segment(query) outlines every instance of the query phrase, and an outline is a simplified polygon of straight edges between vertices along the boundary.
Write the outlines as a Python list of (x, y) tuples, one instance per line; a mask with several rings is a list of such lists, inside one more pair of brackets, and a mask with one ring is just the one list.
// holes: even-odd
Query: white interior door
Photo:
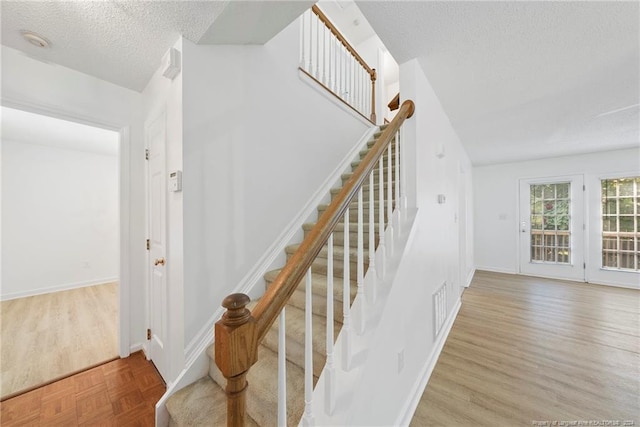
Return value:
[(150, 263), (149, 286), (149, 326), (150, 332), (148, 346), (148, 354), (163, 378), (168, 378), (167, 317), (166, 228), (166, 195), (167, 191), (166, 176), (166, 124), (165, 114), (162, 114), (147, 127), (149, 219), (149, 259)]
[(561, 177), (520, 180), (520, 220), (519, 224), (520, 248), (520, 273), (530, 275), (584, 281), (585, 277), (584, 238), (585, 230), (583, 177), (579, 175)]

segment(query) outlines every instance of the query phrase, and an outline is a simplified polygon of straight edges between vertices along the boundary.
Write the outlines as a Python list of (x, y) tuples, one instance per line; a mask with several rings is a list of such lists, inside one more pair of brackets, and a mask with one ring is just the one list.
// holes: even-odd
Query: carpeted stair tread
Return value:
[[(314, 300), (317, 297), (325, 297), (327, 292), (327, 278), (326, 274), (318, 273), (312, 273), (312, 279), (313, 283), (312, 287), (312, 291), (314, 295)], [(335, 276), (334, 279), (334, 300), (341, 303), (343, 299), (342, 285), (343, 281), (342, 277)], [(268, 287), (277, 276), (281, 270), (279, 269), (266, 273), (264, 277)], [(352, 301), (355, 296), (356, 279), (352, 276), (350, 281), (351, 285), (351, 295)], [(296, 290), (301, 290), (304, 294), (305, 290), (304, 280), (298, 286)], [(337, 284), (340, 285), (338, 290)]]
[[(247, 414), (251, 416), (259, 426), (275, 426), (277, 422), (277, 399), (278, 395), (277, 386), (278, 358), (277, 354), (265, 346), (261, 344), (258, 350), (258, 360), (252, 367), (247, 376), (248, 383), (246, 405)], [(287, 360), (287, 425), (298, 425), (304, 410), (304, 369)], [(217, 384), (226, 384), (226, 380), (213, 362), (209, 374)]]
[[(334, 267), (335, 268), (339, 261), (341, 264), (344, 259), (345, 255), (345, 250), (343, 246), (338, 246), (334, 245), (333, 251)], [(292, 244), (285, 248), (287, 254), (292, 255), (296, 252), (300, 245), (301, 244)], [(322, 258), (327, 259), (328, 253), (328, 248), (325, 244), (318, 254), (318, 258)], [(357, 260), (357, 248), (349, 248), (349, 260)]]
[[(285, 313), (286, 323), (286, 348), (287, 360), (301, 367), (304, 367), (305, 353), (305, 311), (291, 305), (287, 305)], [(319, 377), (325, 364), (326, 356), (326, 330), (327, 318), (323, 315), (312, 315), (312, 326), (313, 332), (312, 336), (313, 348), (313, 371), (315, 376)], [(278, 350), (278, 337), (279, 321), (276, 321), (267, 333), (262, 343), (263, 346), (276, 353)], [(334, 321), (334, 343), (342, 326), (340, 322)]]
[[(208, 376), (207, 376), (180, 390), (170, 397), (167, 402), (166, 407), (170, 415), (170, 427), (176, 427), (209, 426), (226, 426), (226, 395), (220, 385), (216, 383)], [(259, 426), (249, 415), (246, 420), (246, 426)]]

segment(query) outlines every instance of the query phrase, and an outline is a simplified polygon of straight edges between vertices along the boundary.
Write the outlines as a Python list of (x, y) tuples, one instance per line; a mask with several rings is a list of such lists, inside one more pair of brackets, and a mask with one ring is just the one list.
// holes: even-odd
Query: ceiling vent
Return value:
[(33, 45), (40, 48), (48, 48), (52, 45), (47, 39), (40, 35), (31, 31), (27, 31), (23, 30), (21, 33), (25, 40), (26, 40)]

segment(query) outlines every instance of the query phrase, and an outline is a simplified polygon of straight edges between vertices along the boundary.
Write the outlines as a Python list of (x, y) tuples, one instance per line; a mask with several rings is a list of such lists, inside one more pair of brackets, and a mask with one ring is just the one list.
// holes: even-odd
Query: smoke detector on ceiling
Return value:
[(47, 39), (40, 35), (34, 32), (30, 31), (23, 30), (21, 33), (25, 40), (37, 47), (42, 48), (48, 48), (52, 45)]

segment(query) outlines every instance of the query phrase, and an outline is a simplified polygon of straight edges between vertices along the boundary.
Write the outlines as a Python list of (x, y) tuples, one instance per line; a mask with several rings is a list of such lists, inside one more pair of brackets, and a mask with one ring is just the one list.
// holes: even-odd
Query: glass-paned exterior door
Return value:
[(538, 184), (530, 184), (530, 234), (531, 262), (556, 263), (570, 263), (571, 249), (571, 242), (570, 223), (571, 219), (570, 204), (570, 193), (571, 183)]
[(614, 269), (640, 271), (640, 248), (639, 244), (640, 228), (640, 177), (628, 177), (624, 178), (606, 179), (601, 180), (602, 214), (602, 267), (606, 269)]
[(571, 176), (540, 180), (520, 180), (520, 272), (525, 274), (582, 280), (584, 279), (584, 268), (583, 243), (584, 239), (583, 224), (584, 213), (583, 198), (583, 176)]

